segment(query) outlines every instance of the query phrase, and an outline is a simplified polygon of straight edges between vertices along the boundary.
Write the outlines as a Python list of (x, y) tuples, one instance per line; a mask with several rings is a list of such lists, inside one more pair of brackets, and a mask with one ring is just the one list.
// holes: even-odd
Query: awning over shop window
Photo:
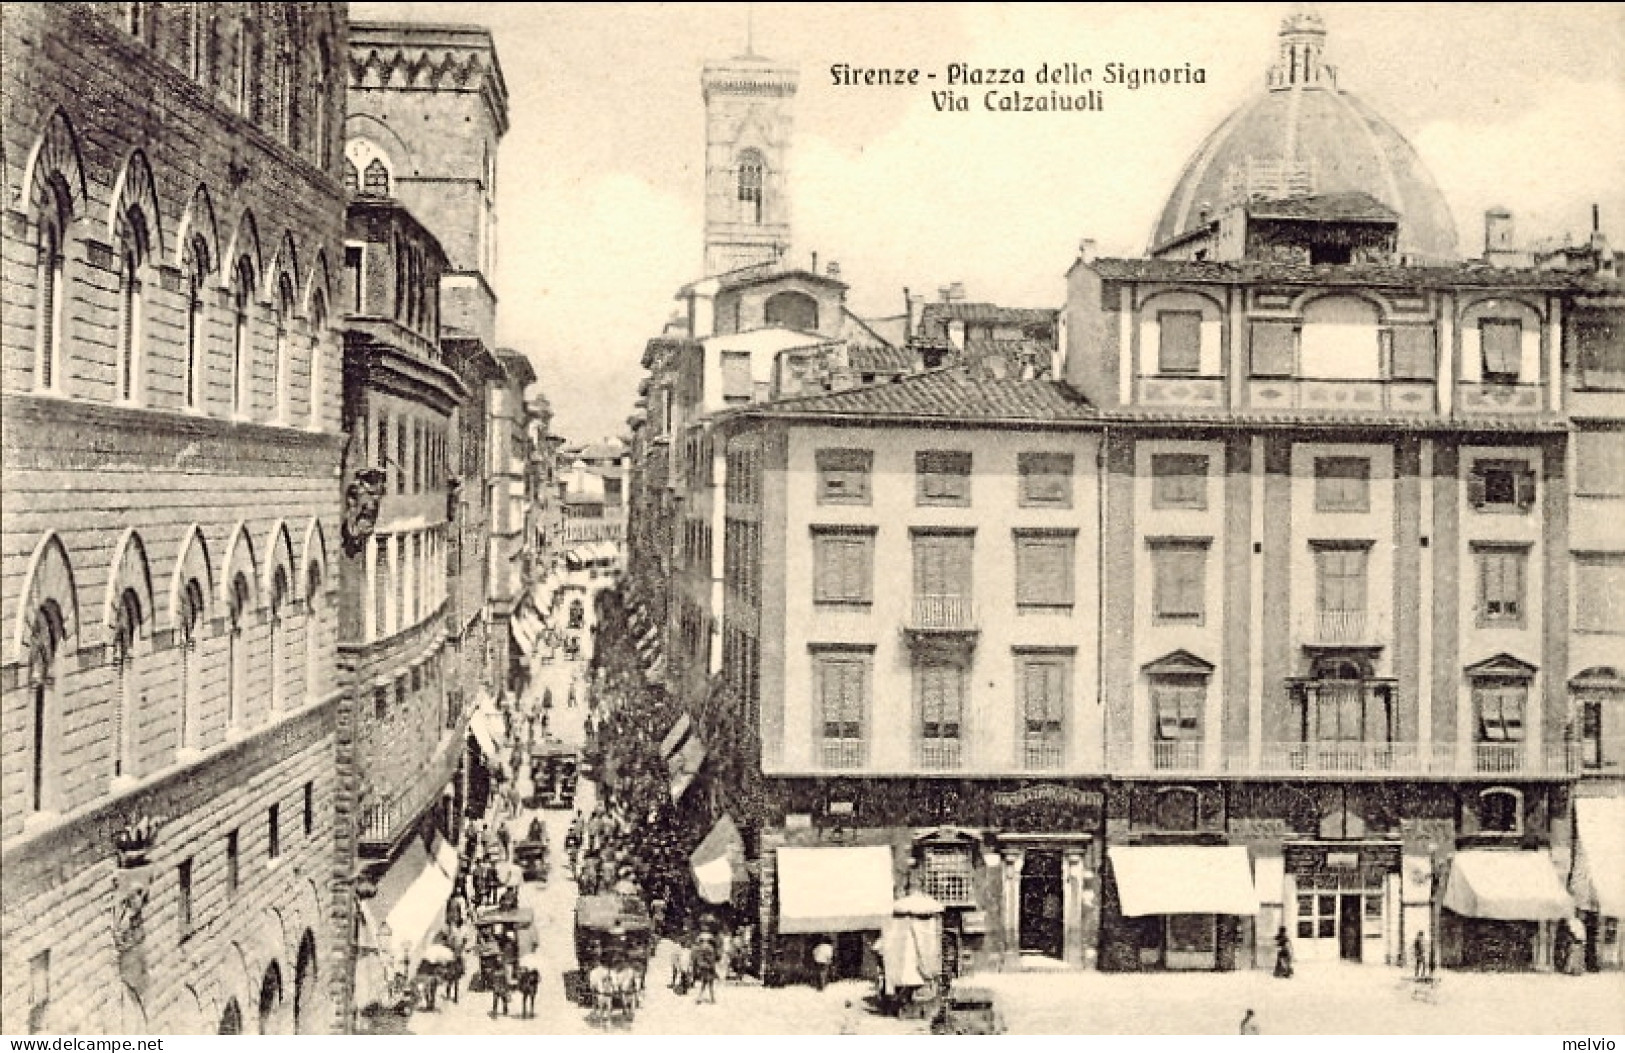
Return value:
[(674, 754), (667, 759), (671, 779), (670, 786), (670, 797), (673, 802), (679, 801), (702, 767), (707, 753), (706, 747), (699, 734), (691, 732), (683, 741)]
[(662, 759), (669, 759), (690, 732), (691, 720), (689, 715), (685, 713), (678, 718), (662, 741), (660, 752)]
[(1580, 798), (1575, 801), (1577, 836), (1576, 860), (1569, 888), (1581, 909), (1616, 918), (1625, 916), (1625, 798)]
[(431, 855), (418, 838), (412, 838), (378, 883), (376, 895), (367, 904), (369, 916), (382, 920), (387, 931), (378, 934), (387, 945), (384, 949), (393, 962), (416, 961), (440, 925), (453, 885), (453, 879)]
[(1561, 920), (1573, 915), (1573, 902), (1562, 886), (1551, 859), (1542, 852), (1480, 849), (1459, 851), (1452, 857), (1448, 881), (1441, 905), (1460, 915), (1491, 920), (1524, 921)]
[(690, 855), (690, 862), (701, 897), (712, 905), (730, 902), (734, 888), (745, 881), (745, 856), (743, 840), (736, 825), (729, 815), (724, 814), (700, 844)]
[(888, 846), (847, 846), (814, 848), (778, 848), (777, 857), (781, 933), (830, 933), (881, 929), (892, 915), (893, 894), (892, 849)]
[(498, 744), (502, 736), (502, 717), (488, 704), (488, 697), (482, 695), (482, 701), (476, 707), (469, 720), (469, 732), (489, 766), (500, 768), (504, 763)]
[(537, 641), (545, 629), (541, 618), (530, 605), (526, 604), (515, 611), (510, 621), (511, 634), (521, 653), (528, 659), (534, 652)]
[(1128, 917), (1187, 914), (1255, 915), (1261, 906), (1245, 846), (1114, 846), (1107, 851), (1116, 877), (1122, 916)]

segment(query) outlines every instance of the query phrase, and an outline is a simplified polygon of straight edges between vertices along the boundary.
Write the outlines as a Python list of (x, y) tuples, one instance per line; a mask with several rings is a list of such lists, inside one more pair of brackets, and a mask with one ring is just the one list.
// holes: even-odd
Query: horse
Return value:
[(459, 1003), (460, 986), (465, 970), (462, 953), (458, 951), (455, 957), (442, 965), (440, 977), (444, 987), (444, 996), (447, 1001), (454, 1003)]
[(517, 986), (521, 999), (521, 1016), (527, 1018), (535, 1017), (535, 1002), (539, 987), (540, 975), (539, 970), (535, 968), (519, 968), (517, 975)]
[(500, 1006), (501, 1015), (507, 1016), (510, 1011), (510, 1003), (513, 986), (508, 969), (504, 965), (488, 970), (488, 980), (493, 998), (491, 1016), (496, 1017)]

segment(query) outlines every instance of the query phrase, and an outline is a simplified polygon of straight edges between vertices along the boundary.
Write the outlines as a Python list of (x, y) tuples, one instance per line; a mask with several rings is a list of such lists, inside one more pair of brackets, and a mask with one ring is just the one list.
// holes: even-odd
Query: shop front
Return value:
[(778, 941), (771, 976), (780, 980), (807, 979), (813, 972), (813, 950), (822, 942), (829, 941), (834, 951), (832, 978), (873, 977), (876, 973), (875, 944), (894, 911), (895, 893), (893, 849), (888, 845), (845, 845), (821, 847), (782, 847), (775, 849), (775, 859)]
[(1288, 843), (1282, 847), (1286, 887), (1282, 901), (1288, 913), (1284, 924), (1292, 938), (1295, 956), (1300, 963), (1333, 962), (1396, 964), (1402, 959), (1404, 942), (1401, 924), (1402, 846), (1397, 842), (1380, 841), (1359, 843), (1338, 842)]
[(1457, 851), (1451, 860), (1441, 903), (1440, 962), (1450, 967), (1498, 970), (1550, 969), (1557, 928), (1565, 925), (1575, 912), (1573, 900), (1563, 888), (1550, 857), (1543, 852), (1508, 849), (1473, 849)]
[(1109, 863), (1106, 954), (1112, 968), (1123, 970), (1233, 970), (1241, 927), (1250, 924), (1261, 909), (1248, 851), (1244, 846), (1204, 845), (1140, 845), (1109, 847), (1107, 854)]
[(1620, 936), (1621, 917), (1625, 915), (1625, 798), (1597, 798), (1581, 797), (1574, 804), (1577, 841), (1569, 888), (1575, 899), (1584, 928), (1584, 967), (1590, 971), (1625, 968), (1625, 945)]

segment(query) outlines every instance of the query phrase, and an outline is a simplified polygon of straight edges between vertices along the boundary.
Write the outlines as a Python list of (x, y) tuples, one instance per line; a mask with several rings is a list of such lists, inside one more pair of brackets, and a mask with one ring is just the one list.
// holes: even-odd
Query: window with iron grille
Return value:
[(974, 883), (974, 866), (970, 846), (934, 846), (924, 849), (924, 892), (946, 906), (977, 906)]

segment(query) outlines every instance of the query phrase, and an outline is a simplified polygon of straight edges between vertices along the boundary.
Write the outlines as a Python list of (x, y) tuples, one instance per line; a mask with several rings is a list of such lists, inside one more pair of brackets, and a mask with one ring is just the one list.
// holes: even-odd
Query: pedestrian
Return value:
[(692, 981), (692, 952), (689, 945), (686, 931), (678, 940), (672, 960), (672, 971), (670, 987), (678, 996), (686, 995)]
[(1290, 939), (1286, 927), (1280, 926), (1275, 938), (1276, 948), (1276, 957), (1274, 969), (1274, 976), (1280, 978), (1290, 978), (1293, 974), (1293, 957)]
[(813, 949), (811, 954), (815, 969), (815, 987), (821, 991), (828, 985), (831, 975), (834, 953), (834, 948), (828, 936), (823, 936)]
[(1247, 1008), (1240, 1024), (1239, 1035), (1258, 1035), (1262, 1033), (1253, 1009)]
[(714, 1004), (716, 1000), (715, 987), (718, 961), (716, 945), (713, 938), (708, 934), (702, 934), (697, 941), (692, 956), (694, 976), (696, 987), (696, 1005), (703, 1002)]
[(1419, 929), (1412, 944), (1414, 980), (1421, 981), (1428, 979), (1430, 971), (1427, 953), (1427, 943), (1425, 933)]

